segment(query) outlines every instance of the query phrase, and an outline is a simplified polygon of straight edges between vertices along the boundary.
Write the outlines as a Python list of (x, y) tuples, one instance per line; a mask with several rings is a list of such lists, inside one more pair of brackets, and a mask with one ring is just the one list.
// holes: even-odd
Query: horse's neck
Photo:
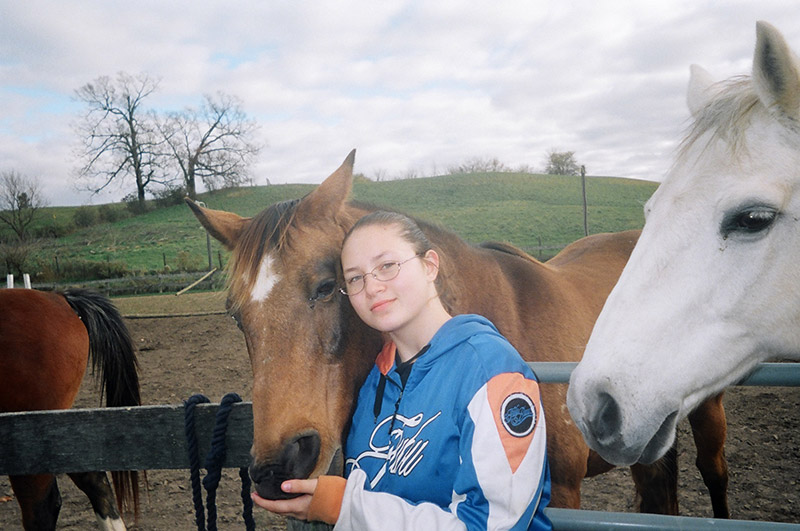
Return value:
[(513, 302), (517, 295), (529, 290), (546, 289), (553, 285), (552, 274), (545, 265), (530, 257), (503, 249), (491, 248), (477, 248), (459, 240), (452, 240), (440, 244), (444, 254), (445, 268), (443, 283), (443, 298), (449, 310), (455, 313), (479, 313), (489, 317), (504, 313), (510, 317), (517, 313), (520, 305)]

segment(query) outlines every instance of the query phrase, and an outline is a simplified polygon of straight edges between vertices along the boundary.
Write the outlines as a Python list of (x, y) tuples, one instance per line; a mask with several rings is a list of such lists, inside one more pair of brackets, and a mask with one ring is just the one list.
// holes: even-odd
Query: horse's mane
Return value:
[(693, 123), (679, 146), (679, 158), (685, 157), (690, 149), (707, 133), (712, 133), (704, 149), (716, 139), (724, 139), (733, 154), (740, 153), (745, 148), (744, 141), (748, 122), (756, 112), (767, 112), (756, 93), (750, 76), (736, 76), (717, 84), (719, 88), (718, 93), (697, 114)]
[(229, 299), (228, 303), (232, 311), (238, 310), (243, 304), (244, 300), (251, 291), (258, 275), (258, 270), (263, 256), (268, 249), (274, 249), (279, 251), (288, 243), (287, 230), (294, 218), (299, 199), (279, 202), (271, 205), (252, 218), (243, 231), (233, 252), (228, 266), (227, 285), (229, 294), (235, 294), (235, 298)]
[(502, 242), (492, 241), (479, 243), (478, 247), (498, 251), (530, 261), (537, 262), (532, 256), (521, 249), (511, 244)]

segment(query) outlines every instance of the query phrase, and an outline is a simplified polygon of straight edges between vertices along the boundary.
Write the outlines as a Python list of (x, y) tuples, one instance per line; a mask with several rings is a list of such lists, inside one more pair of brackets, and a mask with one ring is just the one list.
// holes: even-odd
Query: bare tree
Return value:
[(258, 127), (254, 121), (248, 120), (238, 98), (219, 92), (214, 96), (206, 95), (200, 108), (187, 108), (180, 112), (170, 113), (160, 125), (160, 129), (171, 156), (179, 168), (188, 196), (196, 199), (197, 179), (201, 180), (209, 190), (237, 186), (252, 182), (248, 174), (248, 166), (261, 149), (251, 139)]
[(82, 141), (80, 156), (84, 163), (79, 172), (79, 178), (86, 182), (86, 188), (97, 193), (115, 181), (134, 178), (139, 204), (144, 205), (146, 189), (151, 182), (160, 182), (161, 168), (160, 138), (156, 126), (155, 114), (146, 112), (142, 107), (144, 100), (157, 89), (158, 81), (145, 74), (133, 76), (120, 71), (115, 79), (103, 76), (77, 89), (75, 94), (78, 100), (86, 104), (87, 111), (75, 127)]
[(558, 175), (579, 175), (580, 167), (576, 160), (574, 151), (569, 151), (561, 152), (551, 149), (547, 154), (545, 171), (547, 174)]
[(374, 182), (379, 182), (383, 181), (388, 180), (388, 172), (386, 169), (382, 168), (377, 168), (379, 169), (374, 170), (373, 177)]
[(448, 168), (448, 173), (451, 175), (473, 173), (484, 173), (505, 172), (509, 170), (498, 158), (486, 158), (474, 157), (462, 163)]
[(39, 184), (36, 180), (27, 178), (13, 170), (0, 174), (0, 221), (11, 229), (20, 243), (28, 239), (30, 226), (33, 222), (39, 210), (47, 204), (40, 190)]

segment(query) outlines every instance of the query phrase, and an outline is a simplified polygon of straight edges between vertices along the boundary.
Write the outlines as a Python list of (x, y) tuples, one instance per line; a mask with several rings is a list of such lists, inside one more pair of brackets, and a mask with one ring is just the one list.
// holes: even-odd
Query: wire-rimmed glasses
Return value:
[(366, 284), (366, 278), (368, 275), (377, 280), (383, 282), (391, 281), (399, 275), (401, 265), (407, 262), (424, 255), (419, 253), (403, 261), (388, 261), (380, 264), (371, 271), (362, 275), (357, 275), (345, 279), (344, 287), (338, 288), (343, 295), (352, 296), (359, 294), (364, 288)]

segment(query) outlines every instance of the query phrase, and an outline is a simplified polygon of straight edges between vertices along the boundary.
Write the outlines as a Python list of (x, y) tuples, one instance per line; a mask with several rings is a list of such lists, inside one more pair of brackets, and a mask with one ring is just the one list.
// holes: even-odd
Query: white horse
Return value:
[(674, 442), (676, 424), (704, 400), (746, 376), (759, 362), (773, 358), (800, 358), (800, 63), (776, 28), (759, 21), (752, 76), (740, 76), (715, 85), (705, 71), (693, 65), (687, 100), (695, 122), (665, 180), (645, 206), (646, 225), (628, 263), (597, 320), (581, 362), (571, 376), (567, 404), (589, 446), (613, 464), (652, 463)]

